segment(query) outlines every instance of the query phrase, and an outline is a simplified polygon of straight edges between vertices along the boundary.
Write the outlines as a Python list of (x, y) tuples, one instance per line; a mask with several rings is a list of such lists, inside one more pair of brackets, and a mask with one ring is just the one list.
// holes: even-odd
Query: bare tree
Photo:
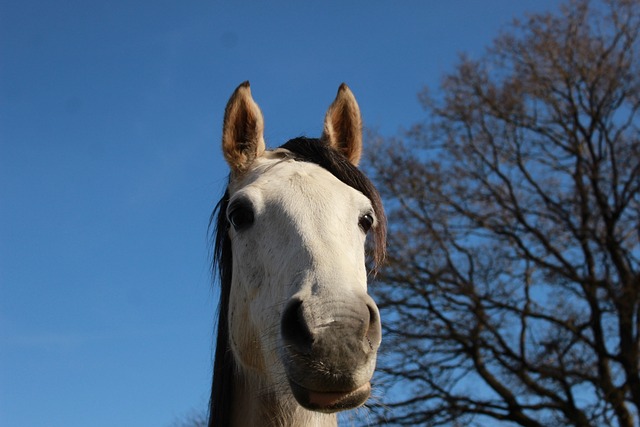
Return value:
[(558, 13), (531, 15), (501, 35), (479, 61), (463, 57), (453, 72), (445, 77), (438, 96), (420, 94), (429, 119), (401, 138), (381, 140), (368, 165), (385, 197), (390, 219), (388, 264), (374, 286), (386, 329), (381, 370), (382, 405), (371, 408), (380, 425), (407, 425), (638, 426), (640, 422), (640, 114), (640, 53), (639, 49), (640, 1), (614, 0), (596, 4), (581, 0), (564, 5)]

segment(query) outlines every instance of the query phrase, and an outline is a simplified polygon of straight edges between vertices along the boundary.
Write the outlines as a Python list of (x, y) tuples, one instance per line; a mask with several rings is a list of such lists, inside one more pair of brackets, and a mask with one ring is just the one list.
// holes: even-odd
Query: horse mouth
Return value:
[(300, 405), (307, 409), (320, 412), (331, 413), (355, 408), (364, 404), (369, 397), (371, 392), (371, 384), (368, 382), (361, 386), (351, 391), (338, 391), (334, 392), (318, 391), (313, 391), (291, 381), (290, 385), (294, 396)]

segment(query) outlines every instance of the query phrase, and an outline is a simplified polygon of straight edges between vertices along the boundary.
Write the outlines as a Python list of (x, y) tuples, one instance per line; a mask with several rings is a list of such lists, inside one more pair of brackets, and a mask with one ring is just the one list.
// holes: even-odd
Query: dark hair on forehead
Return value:
[(377, 190), (369, 179), (343, 155), (329, 146), (327, 142), (321, 139), (299, 137), (288, 141), (280, 147), (292, 152), (296, 160), (314, 163), (325, 169), (345, 184), (359, 191), (370, 200), (378, 223), (373, 230), (374, 243), (372, 256), (374, 264), (374, 273), (382, 263), (385, 257), (386, 249), (386, 218), (380, 196)]

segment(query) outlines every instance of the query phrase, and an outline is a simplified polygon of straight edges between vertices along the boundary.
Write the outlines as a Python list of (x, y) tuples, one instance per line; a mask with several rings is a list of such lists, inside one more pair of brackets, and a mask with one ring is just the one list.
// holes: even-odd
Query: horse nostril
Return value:
[(366, 304), (368, 309), (369, 315), (369, 322), (367, 331), (365, 336), (368, 341), (369, 346), (371, 350), (376, 350), (380, 344), (381, 340), (381, 324), (378, 310), (375, 304), (371, 301)]
[(298, 351), (302, 352), (306, 352), (310, 351), (313, 341), (313, 337), (308, 325), (304, 317), (303, 306), (302, 300), (296, 299), (290, 302), (285, 309), (281, 321), (281, 333), (285, 344), (292, 346)]

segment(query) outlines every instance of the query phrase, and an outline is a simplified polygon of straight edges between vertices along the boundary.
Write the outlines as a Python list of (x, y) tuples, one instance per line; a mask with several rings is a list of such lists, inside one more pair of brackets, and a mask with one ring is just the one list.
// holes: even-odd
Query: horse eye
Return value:
[(228, 212), (227, 217), (229, 221), (236, 231), (249, 227), (254, 221), (254, 215), (252, 210), (249, 206), (239, 203), (231, 206)]
[(371, 229), (374, 223), (374, 219), (372, 215), (370, 214), (364, 214), (359, 220), (359, 225), (362, 230), (366, 233)]

